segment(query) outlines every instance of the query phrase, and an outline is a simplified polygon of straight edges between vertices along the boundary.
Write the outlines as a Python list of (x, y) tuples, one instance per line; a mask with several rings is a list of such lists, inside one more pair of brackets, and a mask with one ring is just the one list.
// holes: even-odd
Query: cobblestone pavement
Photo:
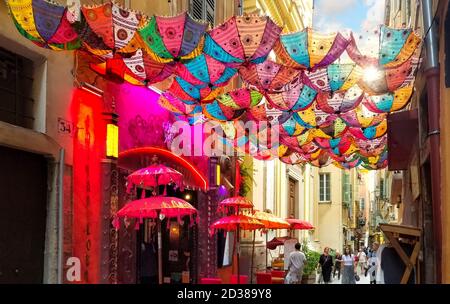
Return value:
[[(358, 271), (358, 275), (360, 276), (360, 281), (356, 282), (356, 284), (370, 284), (370, 277), (368, 274), (366, 278), (364, 275), (365, 274), (360, 274)], [(332, 277), (332, 281), (331, 284), (341, 284), (341, 279), (338, 279), (337, 274), (335, 278)], [(319, 276), (317, 278), (317, 282), (315, 283), (318, 283)]]

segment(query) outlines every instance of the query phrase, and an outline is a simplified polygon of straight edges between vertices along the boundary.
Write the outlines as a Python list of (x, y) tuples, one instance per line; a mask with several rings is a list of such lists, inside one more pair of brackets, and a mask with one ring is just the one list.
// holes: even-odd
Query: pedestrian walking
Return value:
[(285, 282), (287, 284), (300, 284), (302, 279), (303, 273), (303, 269), (306, 261), (306, 257), (304, 253), (302, 252), (301, 251), (301, 247), (300, 243), (296, 243), (295, 246), (295, 251), (291, 252), (289, 256), (288, 263), (288, 274), (286, 275)]
[(321, 271), (323, 280), (325, 284), (329, 283), (331, 279), (331, 274), (333, 265), (333, 261), (332, 256), (329, 255), (329, 248), (325, 247), (323, 254), (320, 256), (319, 263), (321, 267)]
[(355, 257), (352, 253), (350, 248), (346, 247), (344, 250), (344, 253), (342, 257), (342, 284), (356, 284), (355, 275), (356, 277), (356, 264)]
[(370, 284), (376, 284), (376, 274), (378, 266), (378, 262), (377, 253), (379, 247), (379, 243), (375, 242), (372, 245), (372, 250), (369, 255), (368, 260), (368, 272), (370, 276)]
[(365, 253), (362, 248), (359, 248), (359, 251), (357, 256), (358, 260), (358, 269), (360, 269), (360, 274), (362, 275), (364, 272), (366, 267), (367, 261), (367, 257)]
[(333, 273), (333, 277), (334, 279), (336, 275), (336, 271), (338, 274), (338, 280), (340, 280), (341, 272), (342, 255), (338, 252), (336, 252), (335, 262), (334, 267)]

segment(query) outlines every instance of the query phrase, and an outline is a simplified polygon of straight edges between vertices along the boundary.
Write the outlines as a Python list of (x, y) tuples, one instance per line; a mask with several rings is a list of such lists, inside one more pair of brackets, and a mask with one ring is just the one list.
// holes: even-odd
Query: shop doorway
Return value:
[[(194, 260), (197, 255), (195, 242), (197, 231), (197, 225), (191, 225), (190, 216), (179, 219), (163, 219), (161, 226), (162, 230), (162, 253), (163, 275), (164, 283), (178, 284), (181, 283), (195, 283), (194, 268), (195, 263)], [(156, 223), (153, 219), (148, 219), (143, 221), (139, 226), (136, 237), (136, 270), (136, 282), (143, 284), (158, 284), (158, 249)], [(182, 198), (198, 209), (197, 198), (197, 193), (194, 191), (179, 191), (168, 185), (167, 190), (167, 196)], [(142, 190), (138, 189), (137, 196), (142, 197)], [(146, 191), (145, 197), (149, 197), (152, 195), (150, 191)], [(162, 186), (159, 193), (163, 193), (164, 189)]]
[(44, 270), (44, 255), (46, 222), (47, 182), (47, 162), (43, 156), (0, 146), (0, 283), (42, 283)]

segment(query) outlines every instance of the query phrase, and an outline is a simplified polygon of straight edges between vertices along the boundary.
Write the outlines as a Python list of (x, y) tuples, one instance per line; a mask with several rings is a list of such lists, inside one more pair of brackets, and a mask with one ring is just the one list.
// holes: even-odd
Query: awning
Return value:
[(409, 166), (413, 149), (418, 146), (418, 113), (417, 108), (409, 111), (405, 111), (389, 114), (387, 119), (388, 129), (388, 168), (390, 171), (399, 170), (406, 170)]

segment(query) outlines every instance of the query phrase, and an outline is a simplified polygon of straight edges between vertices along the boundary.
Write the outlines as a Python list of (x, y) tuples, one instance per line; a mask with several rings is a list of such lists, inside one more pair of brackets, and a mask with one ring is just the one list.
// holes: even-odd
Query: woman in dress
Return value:
[(344, 284), (356, 284), (355, 278), (356, 272), (356, 265), (355, 258), (351, 251), (352, 250), (348, 247), (347, 246), (344, 250), (344, 254), (342, 256), (342, 262), (341, 264), (343, 268), (342, 269), (342, 279), (341, 283)]
[(320, 256), (319, 263), (321, 267), (322, 277), (325, 284), (327, 284), (330, 282), (332, 269), (333, 263), (332, 257), (329, 254), (329, 248), (325, 247), (323, 254)]

